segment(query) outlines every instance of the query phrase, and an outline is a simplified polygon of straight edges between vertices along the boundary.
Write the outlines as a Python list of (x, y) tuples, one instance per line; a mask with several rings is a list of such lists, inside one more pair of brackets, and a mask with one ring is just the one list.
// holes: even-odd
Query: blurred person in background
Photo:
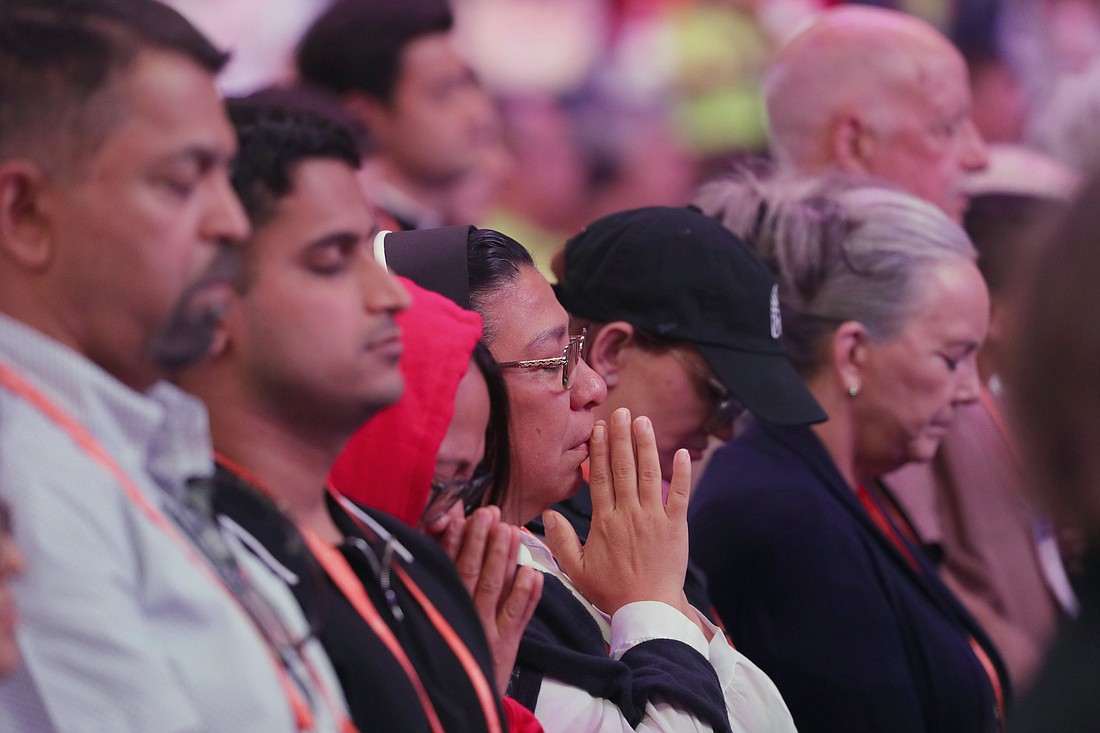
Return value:
[(628, 101), (620, 91), (594, 82), (563, 96), (515, 95), (501, 100), (504, 137), (515, 162), (501, 189), (497, 202), (487, 218), (487, 227), (506, 232), (525, 244), (541, 272), (551, 280), (558, 279), (551, 266), (567, 238), (590, 222), (614, 212), (646, 206), (675, 206), (687, 204), (695, 182), (694, 165), (688, 149), (677, 137), (666, 110), (658, 103)]
[(1078, 733), (1095, 730), (1100, 716), (1100, 701), (1096, 694), (1096, 681), (1100, 676), (1100, 466), (1097, 455), (1100, 396), (1096, 376), (1100, 367), (1100, 330), (1093, 327), (1100, 315), (1095, 294), (1100, 286), (1100, 260), (1097, 256), (1097, 239), (1100, 234), (1100, 180), (1093, 179), (1021, 272), (1016, 305), (1018, 316), (1011, 338), (1006, 370), (1022, 449), (1036, 475), (1045, 479), (1034, 484), (1035, 494), (1056, 520), (1072, 522), (1084, 528), (1086, 547), (1084, 574), (1076, 587), (1081, 613), (1063, 628), (1028, 696), (1022, 699), (1009, 723), (1011, 733), (1065, 732)]
[(376, 209), (381, 228), (391, 230), (428, 228), (467, 221), (447, 221), (456, 206), (451, 199), (471, 175), (500, 175), (495, 169), (484, 167), (483, 157), (491, 154), (499, 128), (490, 99), (459, 52), (452, 37), (453, 15), (446, 0), (339, 0), (318, 17), (302, 38), (296, 58), (301, 80), (334, 95), (362, 123), (377, 146), (377, 152), (366, 162), (361, 177), (367, 198)]
[(961, 222), (967, 201), (965, 182), (967, 175), (986, 167), (985, 145), (972, 120), (967, 66), (960, 52), (931, 24), (897, 11), (863, 6), (843, 6), (828, 9), (781, 48), (764, 81), (772, 153), (781, 166), (801, 174), (819, 174), (830, 170), (877, 177), (894, 183), (939, 207), (957, 222)]

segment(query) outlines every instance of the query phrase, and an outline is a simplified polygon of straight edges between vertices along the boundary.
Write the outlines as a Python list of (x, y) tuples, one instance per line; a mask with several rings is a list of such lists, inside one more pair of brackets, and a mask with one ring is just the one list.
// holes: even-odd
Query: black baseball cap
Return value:
[(570, 314), (598, 322), (624, 321), (651, 335), (689, 342), (695, 345), (720, 380), (743, 405), (760, 419), (785, 426), (821, 422), (828, 418), (784, 355), (778, 288), (770, 270), (746, 244), (718, 222), (691, 207), (649, 207), (610, 214), (589, 225), (565, 244), (563, 281), (554, 287), (559, 300)]

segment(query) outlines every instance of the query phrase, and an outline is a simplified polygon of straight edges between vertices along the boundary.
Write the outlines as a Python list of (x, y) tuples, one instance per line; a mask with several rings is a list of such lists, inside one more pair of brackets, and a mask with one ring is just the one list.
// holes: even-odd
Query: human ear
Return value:
[(227, 351), (229, 343), (229, 337), (224, 318), (216, 329), (213, 335), (207, 359), (213, 360), (217, 359)]
[(872, 130), (860, 114), (848, 112), (838, 116), (831, 128), (830, 142), (832, 155), (835, 166), (842, 171), (857, 174), (866, 174), (870, 173), (875, 144)]
[(350, 91), (341, 96), (341, 102), (344, 108), (358, 121), (366, 128), (370, 135), (382, 141), (386, 136), (387, 124), (389, 118), (387, 106), (379, 100), (365, 93), (358, 91)]
[(863, 384), (863, 376), (868, 360), (869, 339), (865, 327), (857, 321), (845, 321), (834, 332), (830, 342), (832, 362), (837, 379), (842, 388), (852, 397), (858, 396)]
[(609, 390), (616, 386), (623, 363), (624, 350), (626, 346), (633, 343), (634, 328), (631, 324), (621, 321), (615, 321), (601, 327), (589, 345), (588, 354), (589, 365), (603, 378)]
[(40, 272), (46, 268), (52, 258), (53, 250), (41, 204), (44, 186), (44, 177), (39, 167), (28, 161), (10, 160), (0, 162), (0, 251), (7, 258), (22, 268)]
[(230, 297), (228, 306), (220, 316), (216, 327), (213, 333), (207, 355), (207, 361), (214, 362), (220, 360), (229, 354), (233, 346), (235, 336), (243, 326), (241, 322), (241, 309), (240, 296), (234, 288), (234, 293)]

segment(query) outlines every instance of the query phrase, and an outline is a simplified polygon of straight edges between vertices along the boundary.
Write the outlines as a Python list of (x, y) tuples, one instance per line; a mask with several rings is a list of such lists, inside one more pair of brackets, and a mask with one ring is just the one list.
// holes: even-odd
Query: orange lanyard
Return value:
[(415, 690), (433, 733), (443, 733), (444, 730), (428, 694), (419, 676), (402, 647), (369, 598), (362, 584), (342, 554), (307, 527), (299, 526), (299, 530), (304, 538), (311, 552), (321, 565), (326, 573), (352, 606), (384, 644), (402, 668)]
[[(923, 567), (912, 554), (899, 533), (887, 518), (886, 514), (863, 485), (859, 484), (856, 489), (857, 497), (880, 532), (888, 538), (895, 547), (905, 558), (918, 575), (924, 575)], [(994, 692), (1000, 721), (1004, 719), (1004, 704), (1003, 691), (999, 675), (986, 651), (971, 634), (967, 634), (969, 646), (989, 679)]]
[[(433, 625), (444, 639), (462, 666), (475, 690), (485, 718), (488, 730), (492, 733), (502, 733), (495, 696), (491, 686), (482, 669), (457, 633), (400, 564), (394, 564), (394, 571), (409, 592), (423, 609)], [(347, 499), (339, 495), (330, 483), (326, 488), (342, 507), (348, 517), (353, 520), (363, 534), (375, 534), (358, 515)]]
[[(296, 522), (296, 526), (306, 542), (310, 551), (349, 603), (385, 646), (404, 671), (415, 691), (433, 733), (444, 733), (444, 729), (428, 693), (414, 666), (393, 632), (382, 618), (367, 594), (362, 583), (344, 556), (309, 527)], [(447, 642), (466, 672), (478, 695), (490, 733), (502, 733), (494, 694), (481, 669), (455, 631), (436, 609), (400, 565), (395, 565), (395, 572), (424, 610), (435, 628)], [(272, 493), (257, 475), (221, 453), (215, 452), (215, 460), (259, 491), (272, 498)], [(344, 508), (345, 512), (366, 535), (376, 534), (343, 504), (344, 500), (328, 485), (328, 490)]]
[[(178, 529), (146, 498), (143, 492), (85, 427), (35, 387), (10, 365), (0, 361), (0, 384), (27, 402), (65, 432), (86, 455), (114, 477), (130, 500), (145, 514), (148, 519), (178, 545), (184, 553), (215, 585), (221, 589), (246, 617), (252, 618), (241, 602), (225, 583), (199, 555), (193, 545), (180, 534)], [(299, 730), (311, 730), (314, 726), (313, 714), (301, 691), (297, 689), (288, 672), (274, 651), (265, 643), (270, 658), (277, 671), (280, 684), (291, 706)]]
[(856, 488), (857, 497), (865, 510), (882, 534), (886, 536), (914, 570), (919, 574), (923, 574), (922, 566), (912, 554), (908, 546), (902, 539), (882, 508), (872, 497), (866, 487), (861, 483)]

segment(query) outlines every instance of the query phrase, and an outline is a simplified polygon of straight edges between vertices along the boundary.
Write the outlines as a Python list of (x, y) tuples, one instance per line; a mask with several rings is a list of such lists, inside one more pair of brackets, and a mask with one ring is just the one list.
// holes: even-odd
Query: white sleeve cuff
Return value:
[(686, 643), (709, 660), (709, 643), (694, 622), (677, 609), (665, 603), (654, 601), (638, 601), (620, 607), (611, 618), (610, 656), (617, 660), (630, 649), (646, 641), (657, 639), (670, 639)]

